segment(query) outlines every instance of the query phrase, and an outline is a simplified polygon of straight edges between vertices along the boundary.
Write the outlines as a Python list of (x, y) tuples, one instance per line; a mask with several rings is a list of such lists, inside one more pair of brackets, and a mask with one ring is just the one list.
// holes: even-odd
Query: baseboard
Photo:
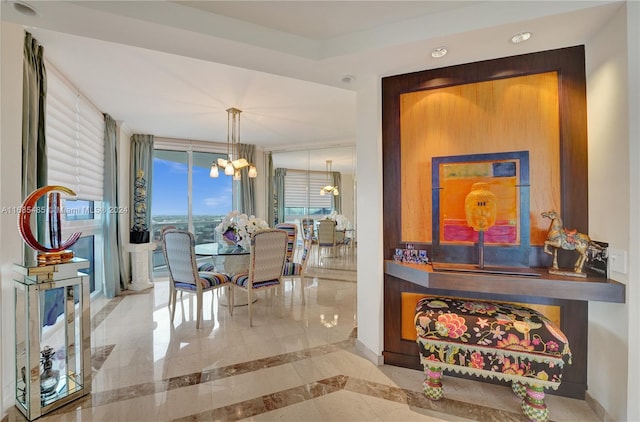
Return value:
[(589, 407), (593, 410), (597, 417), (599, 421), (604, 422), (613, 422), (616, 420), (610, 416), (606, 411), (604, 407), (594, 398), (590, 395), (588, 391), (585, 394), (585, 400)]
[(384, 363), (384, 359), (382, 355), (377, 354), (371, 350), (360, 341), (356, 339), (356, 343), (355, 346), (357, 351), (367, 359), (373, 363), (377, 366), (382, 366)]

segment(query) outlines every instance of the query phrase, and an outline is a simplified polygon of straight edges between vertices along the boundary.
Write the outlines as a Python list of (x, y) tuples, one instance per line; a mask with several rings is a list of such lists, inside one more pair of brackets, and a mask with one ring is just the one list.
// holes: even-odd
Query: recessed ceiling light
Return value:
[(351, 75), (346, 75), (342, 77), (341, 81), (344, 83), (350, 83), (354, 81), (355, 80), (355, 76)]
[(448, 51), (446, 47), (439, 47), (432, 50), (431, 55), (434, 58), (440, 58), (446, 55)]
[(529, 32), (522, 32), (512, 36), (511, 41), (512, 43), (517, 44), (526, 41), (531, 38), (531, 33)]
[(35, 16), (38, 14), (37, 13), (36, 9), (32, 6), (25, 2), (20, 0), (17, 0), (12, 2), (13, 4), (13, 8), (18, 12), (25, 15), (30, 16)]

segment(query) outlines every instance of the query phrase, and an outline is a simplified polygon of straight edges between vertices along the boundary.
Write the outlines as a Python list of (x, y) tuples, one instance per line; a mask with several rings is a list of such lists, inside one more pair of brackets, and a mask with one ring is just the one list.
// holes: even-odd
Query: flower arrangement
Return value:
[(241, 246), (245, 249), (249, 249), (250, 245), (250, 239), (252, 234), (259, 229), (269, 228), (268, 224), (263, 219), (257, 218), (253, 215), (249, 217), (245, 214), (236, 211), (232, 211), (226, 215), (221, 222), (215, 229), (222, 237), (227, 242)]
[(327, 219), (336, 221), (336, 230), (344, 230), (350, 228), (351, 224), (347, 218), (343, 215), (342, 214), (338, 214), (336, 213), (338, 212), (334, 211), (326, 217)]

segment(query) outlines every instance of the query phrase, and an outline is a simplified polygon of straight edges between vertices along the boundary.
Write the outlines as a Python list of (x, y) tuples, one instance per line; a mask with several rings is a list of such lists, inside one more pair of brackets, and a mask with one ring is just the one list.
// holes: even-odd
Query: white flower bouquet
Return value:
[(336, 221), (336, 230), (341, 231), (346, 229), (349, 228), (350, 224), (349, 220), (343, 215), (339, 214), (335, 211), (334, 211), (326, 217), (328, 219)]
[(237, 211), (232, 211), (226, 215), (221, 222), (215, 229), (227, 243), (239, 245), (240, 246), (247, 250), (250, 248), (250, 237), (256, 230), (270, 227), (265, 221), (252, 215), (250, 217)]

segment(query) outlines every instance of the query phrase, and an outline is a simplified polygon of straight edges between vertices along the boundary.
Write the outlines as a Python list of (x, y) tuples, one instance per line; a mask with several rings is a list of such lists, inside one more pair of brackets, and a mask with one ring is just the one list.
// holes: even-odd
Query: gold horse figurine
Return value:
[[(554, 210), (540, 213), (542, 217), (549, 218), (551, 221), (544, 247), (544, 252), (553, 256), (553, 262), (552, 266), (548, 271), (553, 274), (566, 275), (581, 277), (586, 277), (586, 274), (582, 272), (584, 265), (587, 260), (587, 250), (591, 247), (598, 247), (586, 234), (580, 233), (575, 230), (569, 230), (563, 227), (563, 223), (558, 213)], [(558, 248), (565, 250), (573, 250), (577, 251), (579, 255), (574, 267), (573, 273), (559, 271), (557, 259), (557, 252)], [(552, 252), (549, 248), (554, 248)]]

